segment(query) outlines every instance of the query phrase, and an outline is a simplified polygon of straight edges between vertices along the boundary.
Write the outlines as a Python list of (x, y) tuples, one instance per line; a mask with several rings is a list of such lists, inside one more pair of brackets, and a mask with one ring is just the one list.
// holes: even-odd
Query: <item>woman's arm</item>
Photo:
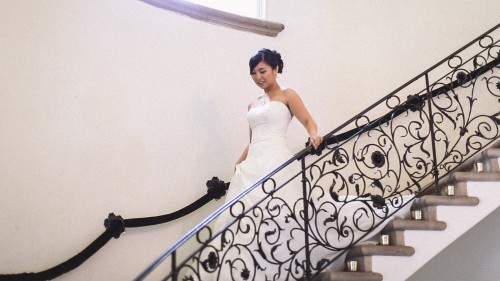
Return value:
[(299, 95), (295, 91), (291, 89), (286, 90), (287, 103), (289, 107), (292, 114), (298, 119), (308, 132), (311, 145), (315, 148), (316, 150), (323, 140), (322, 136), (318, 135), (317, 126), (314, 120), (306, 108)]
[(236, 165), (240, 164), (242, 162), (246, 159), (248, 153), (249, 145), (247, 145), (247, 146), (238, 160), (237, 159)]

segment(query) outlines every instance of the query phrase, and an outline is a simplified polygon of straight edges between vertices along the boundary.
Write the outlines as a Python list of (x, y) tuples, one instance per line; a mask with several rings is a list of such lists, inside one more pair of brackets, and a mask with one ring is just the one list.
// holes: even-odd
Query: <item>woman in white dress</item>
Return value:
[[(292, 276), (302, 276), (300, 272), (294, 274), (289, 271), (296, 261), (302, 264), (304, 260), (304, 247), (303, 222), (298, 213), (303, 209), (302, 190), (299, 178), (294, 179), (292, 184), (288, 184), (272, 195), (267, 192), (278, 188), (300, 170), (299, 163), (295, 161), (293, 163), (273, 176), (272, 184), (263, 183), (238, 201), (231, 215), (229, 210), (216, 219), (215, 233), (236, 219), (243, 209), (247, 210), (258, 203), (258, 207), (246, 214), (234, 224), (221, 236), (215, 239), (200, 256), (201, 266), (199, 270), (201, 280), (293, 280)], [(277, 80), (278, 73), (282, 73), (284, 64), (280, 53), (267, 49), (260, 49), (249, 61), (250, 74), (256, 85), (265, 92), (248, 105), (247, 119), (250, 129), (250, 141), (235, 165), (235, 172), (230, 182), (230, 186), (226, 199), (226, 203), (260, 180), (292, 157), (293, 153), (288, 149), (285, 137), (288, 126), (293, 117), (297, 118), (305, 128), (309, 136), (309, 141), (315, 150), (324, 139), (318, 133), (317, 126), (298, 94), (294, 90), (281, 88)], [(299, 243), (296, 255), (289, 253), (295, 248), (288, 243)], [(303, 233), (294, 236), (294, 231)], [(271, 184), (272, 188), (264, 188)]]
[[(231, 187), (226, 197), (229, 200), (289, 159), (293, 156), (292, 152), (288, 149), (285, 136), (289, 124), (293, 117), (300, 121), (307, 131), (311, 145), (316, 149), (321, 144), (323, 137), (319, 135), (316, 123), (309, 113), (297, 92), (290, 88), (282, 89), (278, 83), (277, 75), (283, 71), (284, 63), (279, 53), (268, 49), (260, 49), (249, 61), (250, 74), (256, 85), (265, 92), (248, 105), (247, 119), (249, 124), (250, 139), (249, 143), (236, 163), (234, 176), (231, 180)], [(262, 198), (254, 198), (258, 200)]]
[[(249, 64), (251, 77), (257, 86), (264, 90), (264, 94), (249, 105), (249, 110), (264, 106), (273, 101), (280, 102), (288, 108), (292, 117), (294, 116), (301, 122), (308, 132), (310, 140), (312, 146), (316, 149), (322, 141), (322, 136), (318, 135), (317, 125), (307, 110), (298, 94), (293, 90), (289, 88), (285, 89), (281, 88), (277, 81), (277, 75), (283, 71), (284, 64), (279, 53), (268, 49), (261, 49), (251, 58)], [(250, 145), (252, 142), (252, 128), (250, 128), (250, 143), (246, 148), (236, 164), (239, 164), (247, 158)]]

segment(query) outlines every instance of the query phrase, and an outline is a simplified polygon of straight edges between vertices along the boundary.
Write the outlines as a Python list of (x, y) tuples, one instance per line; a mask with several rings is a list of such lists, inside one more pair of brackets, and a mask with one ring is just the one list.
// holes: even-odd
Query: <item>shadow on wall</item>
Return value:
[[(471, 280), (482, 281), (490, 281), (500, 277), (500, 241), (497, 236), (500, 231), (500, 208), (498, 208), (461, 237), (454, 242), (431, 260), (423, 267), (408, 279), (408, 281), (439, 280), (446, 280), (467, 281)], [(471, 261), (475, 261), (473, 266), (467, 266)]]

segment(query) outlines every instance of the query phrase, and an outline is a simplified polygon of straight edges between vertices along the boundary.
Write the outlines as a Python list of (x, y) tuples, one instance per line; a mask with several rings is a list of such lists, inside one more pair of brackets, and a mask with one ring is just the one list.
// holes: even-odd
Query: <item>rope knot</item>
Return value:
[(226, 194), (226, 192), (229, 186), (229, 183), (225, 183), (222, 181), (217, 178), (219, 177), (214, 177), (210, 180), (208, 180), (206, 184), (208, 188), (208, 192), (207, 190), (208, 195), (217, 200), (219, 199)]
[(113, 213), (110, 213), (107, 219), (105, 219), (104, 224), (105, 228), (110, 231), (112, 232), (114, 238), (119, 238), (121, 234), (125, 231), (125, 224), (123, 219), (121, 216), (117, 216)]
[(410, 110), (413, 112), (417, 111), (421, 111), (424, 107), (425, 103), (422, 97), (421, 97), (417, 94), (413, 95), (409, 95), (407, 98), (406, 104), (408, 105)]

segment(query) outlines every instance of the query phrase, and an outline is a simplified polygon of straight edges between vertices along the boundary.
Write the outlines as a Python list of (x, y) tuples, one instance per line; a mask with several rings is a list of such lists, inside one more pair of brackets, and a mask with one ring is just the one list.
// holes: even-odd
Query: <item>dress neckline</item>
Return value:
[(268, 100), (262, 105), (256, 107), (252, 106), (249, 111), (261, 109), (265, 109), (269, 107), (272, 103), (277, 103), (282, 105), (287, 111), (290, 116), (290, 119), (294, 118), (293, 117), (293, 115), (290, 110), (288, 106), (284, 103), (278, 100)]

